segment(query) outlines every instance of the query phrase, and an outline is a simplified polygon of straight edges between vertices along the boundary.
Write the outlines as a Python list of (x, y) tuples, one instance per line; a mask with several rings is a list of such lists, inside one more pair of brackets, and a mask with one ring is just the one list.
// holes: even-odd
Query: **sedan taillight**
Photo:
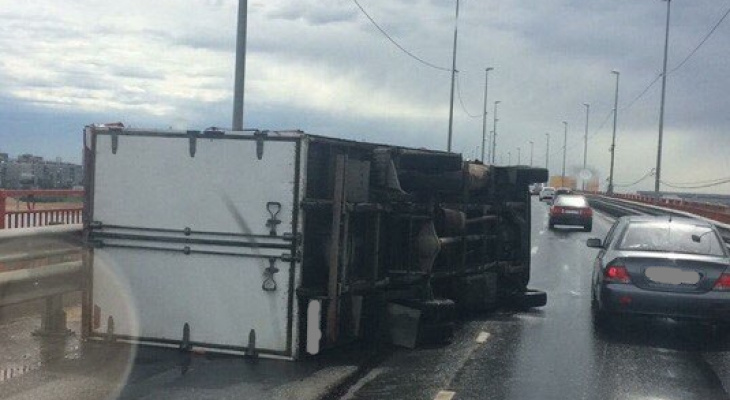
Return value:
[(550, 214), (553, 215), (557, 215), (563, 213), (563, 208), (559, 206), (553, 206), (550, 211)]
[(604, 274), (604, 281), (611, 283), (630, 283), (631, 280), (628, 271), (625, 266), (618, 264), (611, 264), (606, 267)]
[(581, 209), (581, 215), (590, 217), (593, 214), (592, 209), (587, 207), (588, 208), (585, 208)]
[(723, 273), (716, 282), (713, 288), (713, 290), (724, 291), (730, 291), (730, 273)]

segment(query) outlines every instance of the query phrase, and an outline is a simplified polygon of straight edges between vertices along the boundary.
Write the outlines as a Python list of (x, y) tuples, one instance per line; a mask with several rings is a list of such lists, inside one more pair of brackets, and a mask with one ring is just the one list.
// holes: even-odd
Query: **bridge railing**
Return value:
[(655, 206), (662, 207), (674, 210), (681, 211), (704, 217), (709, 219), (723, 223), (730, 224), (730, 206), (719, 204), (704, 203), (684, 200), (680, 199), (671, 199), (646, 196), (635, 194), (627, 194), (617, 193), (609, 194), (602, 192), (591, 192), (591, 193)]
[[(52, 204), (39, 202), (45, 199), (72, 198), (83, 199), (84, 190), (0, 190), (0, 229), (37, 227), (50, 225), (69, 224), (81, 224), (83, 209), (81, 202), (78, 206), (50, 207), (38, 207), (39, 204)], [(8, 210), (7, 199), (16, 198), (18, 205), (22, 199), (25, 204), (25, 209)]]

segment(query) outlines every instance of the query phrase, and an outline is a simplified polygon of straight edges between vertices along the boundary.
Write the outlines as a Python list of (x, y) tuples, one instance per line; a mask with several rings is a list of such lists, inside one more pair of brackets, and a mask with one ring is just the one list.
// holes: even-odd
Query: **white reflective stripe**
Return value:
[(491, 335), (490, 333), (482, 331), (483, 332), (480, 332), (476, 339), (476, 342), (479, 343), (483, 343), (487, 341)]
[(434, 399), (435, 400), (452, 400), (456, 393), (452, 391), (447, 391), (441, 390), (443, 391), (439, 391)]

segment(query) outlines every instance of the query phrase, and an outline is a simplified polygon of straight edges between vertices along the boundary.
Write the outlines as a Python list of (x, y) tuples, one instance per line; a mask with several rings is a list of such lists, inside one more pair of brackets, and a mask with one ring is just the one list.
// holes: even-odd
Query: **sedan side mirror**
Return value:
[(591, 248), (603, 248), (603, 245), (601, 239), (595, 238), (591, 238), (587, 240), (586, 245)]

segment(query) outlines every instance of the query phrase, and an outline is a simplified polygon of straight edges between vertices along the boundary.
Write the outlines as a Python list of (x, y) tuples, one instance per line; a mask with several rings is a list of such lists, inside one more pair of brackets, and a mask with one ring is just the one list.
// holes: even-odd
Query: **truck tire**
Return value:
[(549, 230), (554, 230), (555, 228), (555, 224), (551, 222), (549, 222), (548, 227)]
[(517, 301), (518, 306), (523, 309), (527, 309), (531, 308), (542, 307), (547, 304), (547, 295), (545, 292), (531, 289), (527, 289), (525, 292), (518, 296)]
[(446, 322), (448, 323), (432, 324), (423, 324), (419, 327), (418, 342), (419, 345), (440, 345), (448, 343), (452, 341), (454, 337), (455, 326), (455, 322)]
[(592, 230), (592, 221), (585, 225), (583, 230), (586, 232), (591, 232)]

